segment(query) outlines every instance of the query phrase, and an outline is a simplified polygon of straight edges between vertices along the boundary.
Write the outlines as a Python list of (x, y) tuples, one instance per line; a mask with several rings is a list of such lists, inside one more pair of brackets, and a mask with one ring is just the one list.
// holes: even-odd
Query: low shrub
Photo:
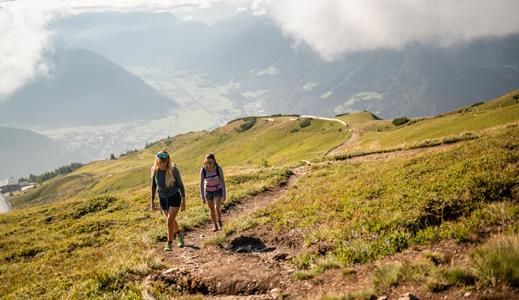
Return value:
[(311, 118), (302, 118), (299, 123), (299, 125), (302, 129), (303, 128), (307, 127), (311, 125)]
[(396, 126), (399, 126), (404, 124), (410, 121), (409, 120), (407, 117), (399, 117), (401, 118), (397, 118), (393, 119), (392, 124)]
[(245, 122), (241, 124), (236, 130), (239, 132), (243, 132), (248, 130), (253, 127), (256, 123), (257, 119), (256, 117), (249, 117), (242, 120)]
[(108, 195), (106, 196), (102, 196), (96, 197), (77, 207), (73, 213), (72, 212), (72, 217), (75, 219), (81, 218), (83, 216), (88, 214), (93, 213), (106, 209), (112, 202), (116, 201), (116, 198)]

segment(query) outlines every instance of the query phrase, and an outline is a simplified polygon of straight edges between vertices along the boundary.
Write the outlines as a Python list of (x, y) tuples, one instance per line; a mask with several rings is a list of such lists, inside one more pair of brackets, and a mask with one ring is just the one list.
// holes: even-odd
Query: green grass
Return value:
[(519, 197), (519, 168), (515, 165), (519, 158), (519, 127), (513, 126), (499, 132), (486, 135), (474, 141), (470, 141), (450, 148), (403, 157), (372, 161), (354, 162), (314, 166), (311, 173), (303, 178), (288, 194), (273, 205), (255, 213), (256, 223), (280, 231), (288, 231), (296, 228), (303, 229), (306, 233), (305, 241), (309, 250), (319, 248), (312, 245), (326, 244), (332, 245), (325, 255), (337, 259), (341, 264), (362, 263), (372, 261), (403, 250), (412, 245), (428, 245), (443, 239), (453, 239), (459, 242), (475, 241), (490, 228), (501, 226), (511, 226), (519, 221), (519, 209), (515, 202)]
[(370, 124), (359, 128), (362, 133), (361, 137), (357, 144), (352, 148), (347, 150), (347, 152), (354, 152), (369, 151), (396, 148), (407, 148), (422, 143), (427, 140), (440, 140), (449, 136), (456, 136), (461, 135), (466, 132), (478, 133), (491, 127), (502, 125), (519, 121), (519, 102), (513, 98), (519, 91), (515, 91), (501, 97), (475, 107), (463, 109), (436, 117), (422, 119), (418, 122), (411, 122), (397, 127), (391, 126), (384, 120), (370, 122), (366, 124)]
[(299, 280), (305, 280), (310, 279), (322, 273), (327, 270), (332, 269), (337, 269), (341, 267), (341, 266), (334, 258), (328, 257), (330, 258), (326, 258), (318, 260), (315, 264), (308, 264), (307, 268), (309, 268), (309, 270), (305, 270), (299, 271), (294, 274), (294, 277)]
[[(106, 297), (138, 298), (140, 294), (140, 280), (154, 270), (165, 268), (161, 254), (155, 252), (155, 246), (165, 240), (165, 223), (160, 213), (146, 210), (150, 202), (148, 188), (137, 189), (89, 197), (79, 197), (57, 201), (37, 206), (24, 208), (0, 215), (0, 288), (4, 296), (14, 298), (62, 298), (66, 297), (79, 298)], [(229, 193), (228, 202), (246, 201), (248, 197), (287, 180), (290, 174), (285, 167), (278, 169), (261, 169), (234, 177), (229, 177)], [(198, 197), (198, 186), (192, 182), (186, 185), (189, 197), (187, 201), (187, 210), (179, 215), (179, 222), (182, 228), (188, 229), (208, 221), (209, 215), (207, 208)]]
[(322, 300), (367, 300), (376, 298), (374, 293), (370, 290), (361, 290), (357, 291), (354, 291), (344, 295), (327, 295), (320, 298)]
[[(155, 143), (146, 149), (117, 159), (93, 162), (69, 174), (49, 180), (33, 190), (22, 193), (10, 199), (14, 207), (21, 207), (37, 203), (45, 203), (59, 199), (94, 196), (100, 193), (112, 193), (120, 191), (135, 191), (149, 184), (150, 169), (156, 152), (165, 149), (170, 152), (172, 158), (177, 164), (185, 182), (192, 185), (198, 182), (199, 169), (206, 153), (215, 152), (219, 163), (223, 167), (226, 175), (239, 175), (264, 166), (284, 167), (296, 164), (302, 160), (311, 160), (322, 156), (330, 149), (344, 142), (349, 137), (343, 133), (343, 126), (334, 121), (312, 120), (310, 125), (301, 128), (298, 120), (288, 117), (274, 117), (272, 118), (255, 118), (255, 125), (240, 133), (237, 129), (246, 121), (238, 121), (210, 132), (203, 131), (181, 135)], [(297, 128), (298, 132), (290, 132)]]
[(513, 234), (514, 235), (502, 236), (490, 241), (474, 250), (472, 253), (471, 257), (477, 271), (477, 275), (483, 283), (492, 285), (505, 284), (515, 288), (519, 287), (519, 235)]
[[(352, 270), (352, 264), (373, 262), (416, 245), (429, 246), (447, 238), (462, 243), (479, 243), (496, 229), (512, 233), (508, 236), (492, 240), (473, 251), (470, 267), (447, 267), (445, 257), (440, 253), (427, 253), (417, 262), (403, 262), (379, 267), (373, 275), (373, 288), (383, 290), (405, 283), (424, 283), (432, 291), (439, 291), (453, 286), (480, 285), (490, 286), (504, 284), (517, 287), (519, 199), (519, 126), (513, 125), (487, 131), (489, 127), (518, 121), (519, 105), (511, 93), (493, 101), (434, 118), (425, 119), (396, 127), (384, 120), (377, 120), (368, 112), (338, 117), (363, 130), (357, 154), (406, 147), (419, 147), (465, 141), (444, 149), (432, 149), (419, 154), (373, 161), (348, 161), (312, 165), (310, 172), (275, 203), (245, 216), (226, 223), (222, 232), (206, 244), (223, 245), (229, 236), (263, 226), (277, 233), (298, 228), (304, 233), (304, 249), (290, 262), (299, 269), (294, 276), (302, 280), (316, 277), (330, 269), (340, 268), (346, 274)], [(10, 199), (17, 209), (0, 217), (0, 289), (6, 298), (140, 298), (140, 280), (152, 271), (166, 268), (162, 257), (155, 249), (165, 238), (164, 219), (158, 212), (148, 212), (150, 171), (154, 153), (165, 148), (171, 153), (183, 176), (187, 194), (187, 210), (179, 215), (179, 223), (186, 231), (209, 220), (208, 210), (198, 196), (198, 174), (202, 159), (207, 152), (215, 152), (226, 174), (229, 193), (224, 210), (287, 180), (291, 174), (289, 168), (305, 160), (316, 160), (349, 137), (340, 123), (312, 119), (308, 126), (302, 127), (296, 117), (283, 117), (257, 118), (253, 125), (250, 119), (238, 120), (211, 132), (193, 132), (157, 142), (145, 149), (117, 159), (93, 162), (69, 174), (48, 180), (33, 190), (18, 194)], [(347, 299), (370, 298), (374, 293), (368, 290), (330, 298)], [(471, 131), (477, 137), (476, 141), (462, 133)], [(167, 291), (167, 286), (156, 286), (153, 291)]]

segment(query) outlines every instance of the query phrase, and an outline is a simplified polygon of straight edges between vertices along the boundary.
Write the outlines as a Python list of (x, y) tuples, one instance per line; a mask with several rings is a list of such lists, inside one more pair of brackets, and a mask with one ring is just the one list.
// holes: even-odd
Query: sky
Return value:
[(44, 52), (53, 51), (53, 31), (49, 26), (55, 19), (85, 12), (116, 11), (171, 12), (184, 21), (198, 21), (210, 24), (219, 20), (230, 18), (238, 13), (249, 13), (253, 15), (267, 15), (280, 27), (283, 33), (297, 45), (303, 43), (309, 46), (325, 60), (332, 60), (348, 53), (382, 48), (397, 49), (414, 42), (430, 43), (443, 47), (454, 47), (475, 39), (501, 37), (519, 32), (519, 0), (371, 0), (221, 0), (32, 0), (0, 0), (0, 75), (0, 102), (35, 76), (48, 74), (49, 67), (43, 57)]

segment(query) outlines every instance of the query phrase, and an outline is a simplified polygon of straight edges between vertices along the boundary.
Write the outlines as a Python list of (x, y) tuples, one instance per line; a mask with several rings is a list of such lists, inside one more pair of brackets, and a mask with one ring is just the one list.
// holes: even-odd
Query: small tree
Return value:
[(401, 117), (399, 118), (395, 118), (392, 122), (393, 125), (398, 126), (402, 125), (410, 121), (409, 120), (407, 117)]
[(114, 154), (111, 154), (110, 156), (110, 160), (115, 160), (116, 158)]

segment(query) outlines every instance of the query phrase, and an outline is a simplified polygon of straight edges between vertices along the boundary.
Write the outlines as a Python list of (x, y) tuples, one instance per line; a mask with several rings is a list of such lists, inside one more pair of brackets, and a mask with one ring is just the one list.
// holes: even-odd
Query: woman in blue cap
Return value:
[(165, 151), (161, 151), (156, 154), (154, 165), (151, 169), (151, 201), (152, 209), (156, 210), (155, 201), (155, 196), (157, 189), (160, 202), (160, 208), (167, 221), (167, 244), (164, 251), (172, 251), (172, 242), (178, 235), (178, 247), (184, 247), (184, 237), (182, 232), (180, 232), (176, 217), (179, 210), (185, 211), (185, 192), (179, 170), (171, 160), (169, 154)]

